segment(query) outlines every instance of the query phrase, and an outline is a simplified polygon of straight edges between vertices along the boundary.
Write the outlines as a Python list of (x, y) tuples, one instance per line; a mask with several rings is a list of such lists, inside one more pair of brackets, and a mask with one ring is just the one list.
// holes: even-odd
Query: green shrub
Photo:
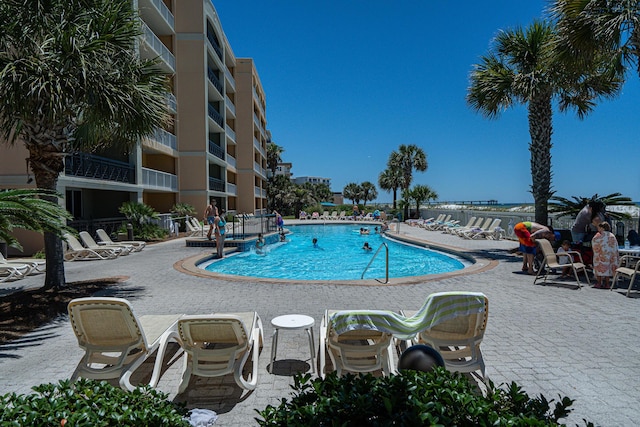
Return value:
[(542, 396), (531, 398), (514, 382), (505, 389), (493, 387), (484, 397), (462, 374), (450, 373), (443, 368), (437, 368), (432, 372), (404, 371), (400, 374), (387, 377), (374, 377), (370, 374), (357, 376), (351, 375), (339, 377), (333, 372), (325, 380), (317, 379), (311, 380), (309, 374), (294, 377), (293, 396), (288, 402), (284, 397), (278, 407), (269, 405), (262, 411), (256, 410), (263, 419), (255, 418), (261, 426), (402, 426), (559, 426), (558, 420), (568, 415), (573, 401), (567, 397), (563, 397), (551, 408), (552, 401)]
[(189, 422), (183, 418), (187, 412), (184, 408), (166, 400), (168, 396), (149, 387), (140, 387), (130, 392), (112, 386), (108, 383), (82, 379), (74, 383), (67, 380), (54, 384), (43, 384), (32, 388), (36, 392), (25, 396), (14, 393), (9, 393), (0, 397), (0, 426), (91, 426), (190, 426)]

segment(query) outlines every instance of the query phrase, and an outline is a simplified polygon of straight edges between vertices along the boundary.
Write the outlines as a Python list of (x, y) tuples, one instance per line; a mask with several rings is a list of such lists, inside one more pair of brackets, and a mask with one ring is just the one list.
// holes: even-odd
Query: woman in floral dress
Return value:
[(610, 225), (606, 222), (601, 222), (597, 225), (598, 229), (597, 233), (593, 238), (592, 242), (593, 254), (593, 268), (597, 282), (594, 288), (602, 288), (607, 289), (610, 287), (609, 278), (613, 276), (619, 261), (618, 246), (617, 240), (611, 231)]

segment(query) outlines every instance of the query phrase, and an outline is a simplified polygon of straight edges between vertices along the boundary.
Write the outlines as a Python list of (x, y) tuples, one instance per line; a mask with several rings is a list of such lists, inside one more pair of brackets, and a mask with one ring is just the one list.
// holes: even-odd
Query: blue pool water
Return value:
[[(264, 254), (258, 254), (253, 250), (226, 257), (222, 260), (209, 263), (205, 268), (209, 271), (224, 274), (254, 277), (302, 280), (360, 280), (362, 273), (380, 245), (384, 242), (389, 246), (389, 277), (393, 278), (443, 273), (462, 269), (465, 265), (459, 259), (426, 249), (399, 243), (374, 233), (374, 226), (368, 225), (371, 235), (360, 235), (358, 231), (361, 224), (348, 224), (344, 225), (303, 225), (286, 227), (293, 233), (287, 235), (287, 242), (265, 245)], [(385, 258), (383, 247), (365, 275), (364, 279), (385, 279)], [(361, 249), (366, 241), (374, 249), (368, 252)], [(313, 248), (312, 238), (318, 238), (318, 248)]]

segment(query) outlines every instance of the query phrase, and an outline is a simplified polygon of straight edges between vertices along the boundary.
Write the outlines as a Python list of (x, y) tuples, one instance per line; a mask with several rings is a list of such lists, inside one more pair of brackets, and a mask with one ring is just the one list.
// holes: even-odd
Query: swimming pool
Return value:
[[(253, 250), (234, 254), (223, 259), (202, 264), (200, 267), (212, 272), (229, 275), (268, 278), (302, 280), (360, 280), (363, 272), (371, 259), (383, 242), (389, 246), (389, 278), (395, 278), (445, 273), (462, 269), (469, 263), (463, 259), (415, 246), (400, 243), (375, 233), (373, 225), (368, 225), (371, 235), (359, 235), (360, 224), (320, 225), (296, 225), (287, 227), (293, 233), (287, 234), (287, 242), (280, 242), (266, 246), (263, 254), (258, 254)], [(364, 279), (385, 279), (385, 256), (383, 248), (365, 274)], [(370, 252), (362, 249), (365, 241), (373, 248)], [(313, 238), (318, 238), (317, 248), (313, 248)]]

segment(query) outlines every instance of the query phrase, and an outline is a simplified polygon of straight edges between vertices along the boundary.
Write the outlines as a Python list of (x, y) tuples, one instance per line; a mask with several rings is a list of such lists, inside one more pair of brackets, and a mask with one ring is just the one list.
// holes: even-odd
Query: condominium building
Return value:
[(317, 184), (324, 184), (328, 186), (330, 189), (331, 185), (331, 179), (329, 178), (320, 177), (306, 176), (299, 176), (301, 177), (296, 177), (291, 180), (296, 184), (301, 185), (306, 183)]
[[(262, 213), (266, 208), (266, 146), (270, 139), (266, 118), (266, 98), (253, 59), (235, 58), (211, 0), (136, 0), (143, 24), (143, 32), (139, 44), (140, 55), (145, 58), (159, 58), (160, 67), (170, 78), (171, 93), (167, 96), (167, 103), (173, 116), (173, 123), (164, 129), (157, 129), (151, 137), (142, 139), (131, 153), (121, 153), (111, 149), (98, 153), (77, 153), (67, 157), (65, 170), (60, 176), (57, 189), (64, 197), (64, 203), (76, 220), (85, 221), (121, 216), (118, 209), (126, 201), (144, 202), (159, 212), (168, 212), (175, 203), (187, 203), (195, 207), (200, 216), (210, 199), (215, 199), (219, 207), (232, 212)], [(21, 144), (11, 147), (0, 145), (0, 188), (24, 188), (30, 186), (25, 161), (29, 154)]]

